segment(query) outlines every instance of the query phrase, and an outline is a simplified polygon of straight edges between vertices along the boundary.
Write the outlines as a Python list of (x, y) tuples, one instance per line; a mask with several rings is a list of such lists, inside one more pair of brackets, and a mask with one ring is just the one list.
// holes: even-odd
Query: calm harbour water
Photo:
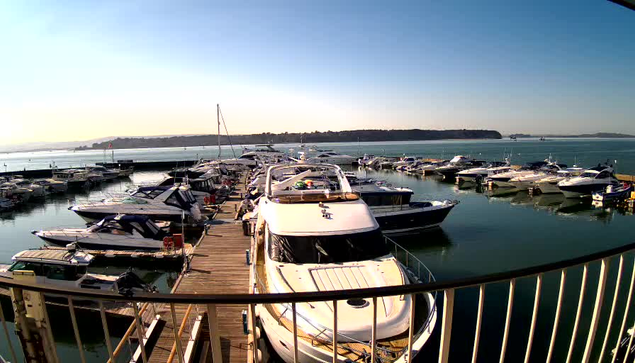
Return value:
[[(633, 216), (616, 209), (593, 208), (590, 203), (565, 199), (561, 196), (544, 195), (532, 197), (525, 193), (496, 196), (478, 192), (473, 188), (459, 189), (454, 184), (397, 173), (360, 171), (362, 175), (386, 180), (396, 186), (405, 186), (414, 190), (416, 199), (455, 199), (461, 201), (440, 228), (398, 241), (421, 259), (440, 281), (510, 270), (579, 256), (633, 242)], [(319, 146), (351, 154), (366, 153), (450, 158), (455, 154), (468, 154), (485, 159), (502, 159), (503, 153), (513, 152), (513, 163), (545, 159), (550, 153), (561, 162), (589, 166), (605, 160), (617, 160), (618, 172), (635, 174), (635, 140), (590, 140), (522, 140), (514, 143), (508, 140), (354, 144), (323, 144)], [(129, 184), (161, 178), (161, 172), (136, 172), (130, 181), (109, 184), (88, 194), (62, 196), (0, 217), (0, 263), (7, 263), (13, 254), (23, 249), (41, 245), (40, 241), (30, 234), (30, 230), (60, 226), (81, 226), (83, 221), (66, 208), (76, 199), (102, 197), (108, 193), (125, 191)], [(508, 288), (505, 283), (487, 286), (481, 342), (479, 349), (480, 363), (496, 360), (502, 337)], [(455, 303), (451, 361), (462, 362), (470, 359), (478, 295), (477, 288), (458, 292)], [(515, 298), (507, 362), (521, 361), (524, 354), (535, 290), (535, 278), (518, 281)], [(19, 170), (45, 168), (53, 161), (60, 167), (103, 161), (103, 151), (28, 153), (0, 155), (0, 162)], [(549, 273), (544, 277), (537, 331), (550, 333), (536, 335), (531, 361), (544, 361), (553, 322), (560, 274)], [(571, 269), (567, 277), (566, 291), (554, 362), (565, 360), (580, 288), (580, 269)], [(115, 151), (115, 159), (154, 160), (174, 160), (216, 156), (217, 148), (186, 148)], [(590, 319), (599, 267), (593, 263), (590, 268), (582, 321), (578, 339), (584, 342)], [(93, 341), (88, 340), (83, 343), (91, 352), (89, 361), (102, 362), (107, 355), (102, 337), (97, 333)], [(441, 320), (439, 315), (436, 332), (416, 361), (430, 361), (436, 358)], [(60, 355), (68, 362), (79, 361), (71, 330), (60, 344), (64, 348)], [(169, 287), (170, 274), (163, 271), (142, 271), (157, 281), (164, 291)], [(596, 345), (602, 341), (610, 304), (605, 304)], [(612, 261), (607, 294), (613, 293), (617, 261)], [(623, 312), (626, 288), (624, 281), (617, 311)], [(630, 277), (633, 259), (627, 261), (623, 277)], [(7, 346), (0, 339), (0, 352), (5, 358), (9, 356)], [(579, 348), (574, 355), (574, 361), (578, 360), (582, 353)], [(231, 156), (231, 151), (224, 147), (224, 156)], [(621, 312), (615, 320), (621, 320)]]

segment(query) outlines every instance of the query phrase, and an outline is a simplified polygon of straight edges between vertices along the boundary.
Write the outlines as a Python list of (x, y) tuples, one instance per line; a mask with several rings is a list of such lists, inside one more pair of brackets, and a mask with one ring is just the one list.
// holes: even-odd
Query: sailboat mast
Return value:
[(222, 158), (221, 157), (221, 135), (220, 112), (220, 107), (218, 103), (217, 105), (217, 115), (218, 133), (218, 159)]

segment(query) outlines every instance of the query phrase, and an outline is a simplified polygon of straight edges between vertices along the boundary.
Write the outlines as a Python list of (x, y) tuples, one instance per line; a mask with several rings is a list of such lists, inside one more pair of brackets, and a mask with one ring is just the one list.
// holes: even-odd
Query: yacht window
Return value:
[[(191, 193), (181, 193), (177, 190), (167, 199), (165, 203), (182, 209), (186, 209), (188, 208), (188, 204), (192, 204), (196, 201), (195, 200), (191, 200)], [(187, 200), (183, 199), (187, 197)]]
[(596, 179), (604, 179), (609, 178), (610, 174), (608, 171), (601, 171), (596, 177)]
[(389, 250), (380, 229), (368, 232), (344, 235), (326, 236), (285, 236), (269, 233), (269, 256), (273, 261), (299, 264), (310, 263), (337, 263), (370, 260), (389, 254)]
[(580, 177), (585, 178), (595, 178), (597, 174), (597, 173), (590, 172), (586, 172), (582, 174), (581, 173)]
[(9, 268), (9, 271), (32, 271), (38, 276), (42, 276), (42, 265), (40, 264), (20, 261), (15, 263)]
[(43, 274), (49, 279), (61, 280), (72, 281), (78, 280), (86, 271), (86, 267), (72, 266), (67, 266), (51, 265), (49, 266), (43, 266)]

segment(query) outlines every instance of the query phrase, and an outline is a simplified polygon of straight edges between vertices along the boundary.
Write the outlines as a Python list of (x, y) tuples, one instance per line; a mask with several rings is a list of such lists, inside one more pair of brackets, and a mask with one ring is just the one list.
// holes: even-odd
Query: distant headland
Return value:
[(635, 135), (624, 134), (620, 133), (613, 133), (599, 132), (592, 134), (567, 135), (544, 134), (540, 135), (521, 134), (523, 133), (511, 134), (508, 136), (511, 138), (537, 138), (541, 137), (548, 138), (635, 138)]
[[(273, 143), (275, 144), (286, 143), (360, 142), (385, 141), (409, 141), (432, 140), (463, 139), (501, 139), (502, 135), (498, 131), (490, 130), (432, 130), (411, 129), (407, 130), (357, 130), (298, 133), (266, 133), (246, 135), (221, 135), (220, 144), (225, 145), (233, 144), (238, 145), (243, 145)], [(102, 149), (111, 148), (115, 149), (198, 146), (218, 145), (218, 135), (194, 135), (192, 136), (144, 137), (117, 138), (100, 142), (96, 142), (89, 146), (80, 146), (77, 150), (92, 149)]]

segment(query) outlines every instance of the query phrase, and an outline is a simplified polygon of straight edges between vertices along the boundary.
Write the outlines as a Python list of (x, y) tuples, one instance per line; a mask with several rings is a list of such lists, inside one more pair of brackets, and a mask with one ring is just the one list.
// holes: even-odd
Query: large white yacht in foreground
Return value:
[[(257, 293), (293, 293), (355, 289), (408, 284), (416, 280), (392, 254), (388, 239), (383, 236), (376, 221), (366, 204), (354, 193), (340, 168), (334, 165), (318, 164), (283, 165), (268, 168), (265, 193), (260, 199), (254, 237), (254, 251), (255, 261), (253, 274), (257, 283)], [(333, 307), (330, 301), (297, 304), (298, 348), (300, 362), (333, 362)], [(373, 315), (372, 299), (351, 299), (338, 301), (338, 313), (337, 360), (341, 362), (365, 361), (369, 356)], [(377, 298), (377, 356), (384, 362), (405, 362), (410, 321), (411, 295)], [(294, 362), (293, 314), (289, 304), (257, 305), (257, 314), (269, 340), (278, 355), (286, 362)], [(430, 293), (417, 297), (417, 306), (426, 311), (414, 325), (413, 354), (417, 353), (432, 334), (436, 320), (435, 298)]]

